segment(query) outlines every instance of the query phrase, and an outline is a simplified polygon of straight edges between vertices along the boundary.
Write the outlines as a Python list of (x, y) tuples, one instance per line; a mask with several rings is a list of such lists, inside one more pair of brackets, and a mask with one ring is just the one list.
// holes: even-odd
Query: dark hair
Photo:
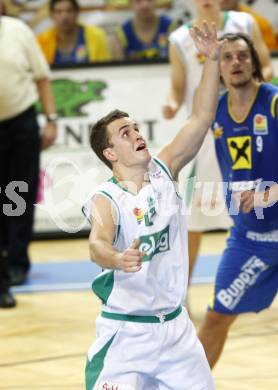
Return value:
[(241, 40), (245, 41), (250, 51), (251, 56), (254, 67), (253, 77), (257, 80), (260, 81), (264, 81), (264, 79), (262, 73), (262, 68), (260, 60), (257, 52), (252, 41), (249, 36), (243, 33), (227, 33), (220, 38), (220, 41), (223, 41), (225, 39), (230, 42), (235, 42), (233, 41)]
[(49, 8), (51, 12), (53, 12), (56, 4), (62, 1), (68, 1), (73, 6), (74, 10), (78, 12), (80, 9), (80, 7), (77, 0), (50, 0), (49, 3)]
[(112, 170), (112, 165), (110, 161), (106, 159), (103, 153), (104, 149), (113, 146), (109, 140), (107, 129), (108, 125), (114, 121), (126, 117), (130, 117), (127, 113), (116, 109), (112, 111), (95, 123), (91, 128), (90, 139), (89, 139), (91, 147), (95, 153), (99, 158), (102, 161)]

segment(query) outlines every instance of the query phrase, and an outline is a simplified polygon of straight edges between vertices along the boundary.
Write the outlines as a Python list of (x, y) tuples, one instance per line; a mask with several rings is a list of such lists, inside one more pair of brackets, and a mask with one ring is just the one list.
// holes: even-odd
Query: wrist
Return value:
[(115, 252), (114, 256), (113, 257), (113, 268), (117, 270), (122, 270), (123, 266), (122, 268), (122, 253), (120, 252)]
[(56, 113), (49, 113), (51, 114), (46, 114), (46, 119), (47, 123), (56, 123), (58, 119), (58, 114)]

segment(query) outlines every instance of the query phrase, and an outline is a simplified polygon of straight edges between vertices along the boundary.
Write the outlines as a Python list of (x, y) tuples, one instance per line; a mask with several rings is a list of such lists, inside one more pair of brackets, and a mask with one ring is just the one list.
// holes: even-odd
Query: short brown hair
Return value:
[(244, 40), (247, 45), (250, 51), (252, 62), (255, 68), (253, 73), (253, 77), (257, 80), (261, 82), (265, 80), (264, 79), (262, 73), (262, 68), (260, 60), (258, 54), (250, 37), (247, 35), (243, 33), (227, 33), (220, 38), (221, 41), (226, 40), (229, 42), (233, 42), (239, 40)]
[(110, 161), (105, 158), (103, 151), (107, 148), (113, 146), (109, 140), (107, 129), (108, 125), (114, 121), (126, 117), (130, 117), (126, 112), (122, 111), (116, 109), (112, 111), (98, 121), (91, 127), (90, 140), (90, 145), (93, 150), (98, 157), (102, 161), (112, 170), (112, 165)]
[[(77, 13), (78, 12), (80, 11), (80, 7), (77, 0), (65, 0), (72, 4), (71, 5)], [(65, 1), (63, 0), (50, 0), (49, 3), (49, 8), (51, 12), (54, 12), (55, 5), (62, 1)]]

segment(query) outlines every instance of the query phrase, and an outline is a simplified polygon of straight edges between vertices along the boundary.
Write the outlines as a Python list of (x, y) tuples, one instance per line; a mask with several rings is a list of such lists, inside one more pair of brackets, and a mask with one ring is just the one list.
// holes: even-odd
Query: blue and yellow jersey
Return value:
[(125, 22), (122, 26), (118, 27), (116, 32), (119, 39), (124, 50), (125, 58), (130, 59), (153, 58), (168, 58), (168, 35), (172, 32), (176, 25), (168, 16), (162, 15), (159, 17), (159, 21), (157, 30), (151, 42), (144, 42), (139, 39), (135, 32), (132, 20)]
[(275, 117), (275, 111), (278, 100), (278, 89), (272, 85), (268, 84), (261, 84), (255, 97), (254, 101), (248, 114), (245, 118), (239, 120), (233, 116), (229, 107), (229, 96), (227, 92), (219, 98), (219, 102), (214, 124), (212, 128), (214, 135), (217, 156), (222, 174), (225, 188), (227, 192), (226, 201), (229, 212), (235, 223), (235, 228), (243, 233), (248, 231), (263, 232), (274, 230), (278, 228), (278, 202), (269, 208), (252, 210), (249, 214), (238, 212), (232, 194), (233, 193), (250, 189), (265, 189), (267, 181), (270, 186), (274, 182), (278, 182), (278, 121)]

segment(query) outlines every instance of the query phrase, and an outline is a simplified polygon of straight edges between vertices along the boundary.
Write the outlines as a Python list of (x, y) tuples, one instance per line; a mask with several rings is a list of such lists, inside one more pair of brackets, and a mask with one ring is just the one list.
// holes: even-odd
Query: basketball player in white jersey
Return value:
[[(231, 220), (227, 214), (222, 189), (222, 180), (215, 154), (212, 132), (209, 131), (193, 165), (191, 176), (196, 176), (195, 187), (190, 207), (190, 215), (188, 219), (189, 241), (189, 276), (191, 275), (198, 252), (201, 240), (202, 232), (217, 229), (228, 229), (231, 225)], [(196, 49), (189, 35), (190, 24), (179, 27), (170, 36), (170, 43), (169, 54), (171, 66), (171, 91), (168, 97), (167, 102), (163, 109), (164, 116), (169, 119), (174, 117), (183, 103), (188, 115), (191, 111), (194, 93), (200, 80), (204, 61), (204, 57)], [(256, 22), (250, 14), (235, 11), (221, 12), (220, 7), (221, 0), (194, 0), (196, 8), (196, 17), (193, 24), (199, 27), (204, 19), (210, 22), (215, 22), (219, 37), (227, 33), (243, 32), (252, 37), (262, 65), (262, 73), (266, 81), (272, 77), (272, 68), (269, 53)], [(181, 186), (185, 186), (185, 178), (182, 179)], [(216, 196), (212, 196), (214, 189)]]
[(86, 369), (86, 390), (114, 389), (122, 390), (211, 390), (215, 388), (205, 354), (186, 311), (181, 305), (186, 289), (188, 274), (187, 233), (183, 202), (176, 189), (175, 182), (181, 169), (196, 155), (214, 118), (218, 94), (219, 80), (218, 61), (220, 45), (217, 39), (215, 25), (210, 28), (205, 22), (202, 30), (195, 27), (191, 30), (191, 35), (198, 49), (206, 58), (199, 87), (196, 92), (191, 115), (173, 141), (164, 147), (156, 158), (152, 158), (136, 123), (124, 112), (116, 110), (99, 120), (92, 129), (90, 143), (97, 156), (113, 171), (113, 178), (99, 186), (85, 207), (85, 213), (91, 220), (92, 228), (89, 240), (91, 259), (103, 268), (103, 272), (93, 281), (92, 289), (102, 302), (102, 311), (97, 320), (97, 338), (88, 353)]

